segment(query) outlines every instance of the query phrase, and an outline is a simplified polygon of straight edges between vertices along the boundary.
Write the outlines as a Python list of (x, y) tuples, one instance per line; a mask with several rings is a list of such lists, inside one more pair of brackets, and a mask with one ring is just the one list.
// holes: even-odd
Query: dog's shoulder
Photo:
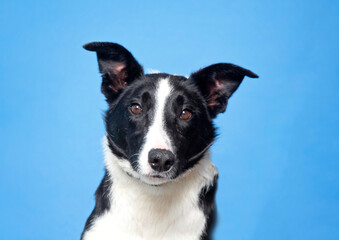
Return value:
[(93, 210), (87, 220), (82, 234), (80, 239), (84, 239), (83, 238), (84, 233), (90, 229), (94, 223), (95, 219), (102, 215), (106, 212), (110, 210), (111, 205), (110, 190), (112, 186), (113, 182), (111, 178), (108, 176), (108, 172), (106, 171), (104, 176), (100, 184), (95, 193), (95, 206)]
[(205, 232), (201, 239), (204, 240), (210, 240), (211, 238), (212, 232), (215, 226), (217, 219), (217, 214), (215, 198), (216, 192), (217, 191), (218, 173), (216, 173), (213, 180), (212, 184), (203, 187), (200, 193), (199, 200), (199, 205), (202, 210), (203, 211), (206, 218), (206, 227)]

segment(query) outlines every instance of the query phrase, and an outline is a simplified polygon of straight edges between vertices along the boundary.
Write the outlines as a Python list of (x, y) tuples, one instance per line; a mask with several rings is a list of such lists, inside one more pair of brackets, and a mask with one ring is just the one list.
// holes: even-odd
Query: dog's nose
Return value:
[(152, 169), (159, 172), (165, 172), (167, 171), (173, 166), (174, 162), (174, 158), (175, 158), (173, 153), (167, 150), (161, 149), (152, 149), (149, 153), (148, 155), (149, 163)]

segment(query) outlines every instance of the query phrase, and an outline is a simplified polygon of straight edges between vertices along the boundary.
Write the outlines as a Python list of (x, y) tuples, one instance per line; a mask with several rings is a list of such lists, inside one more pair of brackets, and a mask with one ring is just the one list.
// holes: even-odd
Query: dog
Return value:
[(105, 165), (105, 174), (95, 194), (96, 201), (94, 209), (88, 218), (81, 236), (81, 240), (130, 240), (211, 240), (216, 218), (215, 196), (217, 187), (218, 171), (209, 158), (209, 150), (216, 137), (216, 131), (213, 122), (217, 115), (225, 111), (229, 99), (238, 88), (245, 76), (252, 78), (258, 77), (254, 72), (235, 65), (226, 63), (214, 64), (193, 73), (188, 77), (163, 73), (145, 74), (142, 67), (128, 50), (119, 44), (106, 42), (94, 42), (83, 45), (85, 49), (96, 53), (102, 80), (101, 90), (105, 97), (109, 107), (105, 115), (106, 135), (104, 139)]

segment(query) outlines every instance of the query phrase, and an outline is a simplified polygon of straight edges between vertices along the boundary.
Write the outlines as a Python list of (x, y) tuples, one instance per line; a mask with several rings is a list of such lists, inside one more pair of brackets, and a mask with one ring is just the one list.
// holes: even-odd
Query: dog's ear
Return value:
[(94, 42), (83, 45), (83, 47), (87, 50), (96, 52), (98, 60), (99, 68), (100, 73), (102, 73), (102, 82), (101, 89), (102, 93), (106, 96), (108, 103), (112, 102), (117, 97), (119, 92), (133, 81), (143, 75), (143, 68), (136, 60), (130, 52), (122, 46), (118, 44), (107, 42)]
[(253, 78), (257, 78), (259, 76), (249, 70), (243, 68), (232, 64), (224, 63), (217, 64), (211, 65), (196, 72), (190, 75), (190, 79), (197, 84), (205, 99), (207, 103), (209, 112), (212, 118), (214, 118), (220, 113), (225, 112), (228, 100), (231, 96), (237, 89), (241, 83), (245, 76)]

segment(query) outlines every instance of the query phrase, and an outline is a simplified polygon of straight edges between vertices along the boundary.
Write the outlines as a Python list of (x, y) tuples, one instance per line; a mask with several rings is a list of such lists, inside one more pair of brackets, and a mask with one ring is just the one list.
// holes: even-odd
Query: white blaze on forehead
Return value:
[(164, 111), (169, 95), (171, 94), (172, 88), (169, 82), (169, 79), (161, 79), (158, 83), (155, 95), (154, 116), (153, 121), (150, 126), (146, 135), (144, 145), (143, 145), (139, 159), (139, 167), (140, 173), (145, 174), (151, 174), (152, 170), (148, 162), (148, 154), (150, 150), (154, 148), (172, 150), (170, 139), (167, 134), (165, 130), (165, 126)]

